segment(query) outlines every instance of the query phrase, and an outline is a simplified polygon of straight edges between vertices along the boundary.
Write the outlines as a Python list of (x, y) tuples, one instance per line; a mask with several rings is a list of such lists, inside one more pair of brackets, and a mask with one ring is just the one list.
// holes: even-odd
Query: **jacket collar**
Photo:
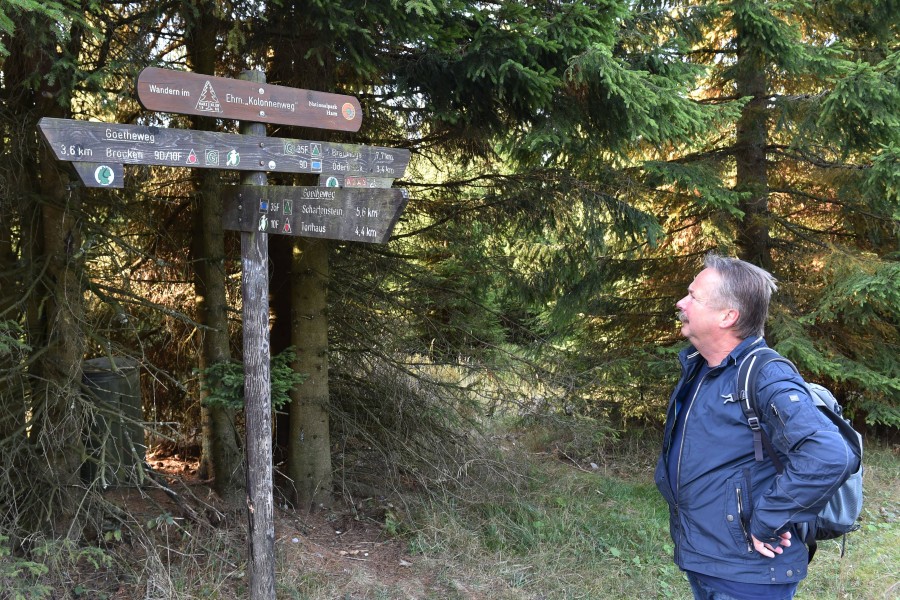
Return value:
[[(739, 345), (735, 347), (723, 361), (721, 366), (727, 366), (730, 364), (737, 364), (743, 357), (747, 353), (756, 348), (766, 346), (766, 342), (762, 336), (745, 338)], [(699, 352), (693, 345), (689, 345), (679, 353), (679, 358), (684, 366), (695, 364), (697, 360), (703, 360)]]

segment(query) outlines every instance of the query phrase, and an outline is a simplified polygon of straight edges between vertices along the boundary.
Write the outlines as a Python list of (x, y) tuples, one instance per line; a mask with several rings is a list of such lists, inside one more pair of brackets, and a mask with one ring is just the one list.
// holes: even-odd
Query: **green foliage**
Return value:
[(886, 59), (876, 64), (870, 64), (860, 60), (849, 64), (834, 77), (830, 93), (823, 100), (817, 122), (830, 136), (839, 136), (844, 158), (857, 151), (877, 151), (885, 145), (900, 143), (900, 51), (895, 51)]
[[(244, 406), (244, 367), (242, 363), (234, 361), (215, 364), (203, 370), (195, 370), (202, 378), (202, 388), (206, 395), (203, 402), (209, 405), (216, 405), (235, 410), (242, 410)], [(270, 367), (271, 403), (273, 410), (279, 410), (291, 402), (290, 392), (307, 380), (308, 375), (295, 372), (292, 365), (297, 356), (293, 348), (289, 348), (272, 357)]]
[(7, 544), (9, 540), (8, 536), (0, 535), (0, 587), (8, 593), (11, 600), (38, 600), (51, 597), (53, 591), (50, 586), (35, 581), (49, 572), (48, 567), (40, 563), (13, 556)]
[(869, 423), (900, 427), (900, 369), (896, 357), (900, 349), (900, 289), (897, 284), (900, 279), (900, 263), (868, 257), (860, 258), (834, 251), (816, 274), (822, 284), (814, 304), (804, 308), (803, 314), (792, 317), (783, 314), (775, 321), (779, 336), (777, 348), (814, 376), (834, 382), (852, 411), (860, 410)]
[(0, 321), (0, 356), (7, 355), (21, 355), (27, 353), (30, 349), (28, 345), (23, 340), (24, 333), (21, 326), (17, 323), (13, 321)]
[[(35, 1), (31, 0), (5, 0), (0, 7), (0, 32), (10, 36), (15, 32), (16, 22), (24, 14), (31, 13), (44, 16), (50, 19), (54, 22), (65, 23), (69, 21), (68, 9), (65, 4), (50, 0)], [(0, 56), (7, 56), (9, 52), (0, 39)], [(61, 42), (67, 28), (61, 26), (56, 30)]]
[[(114, 557), (105, 550), (94, 546), (79, 546), (69, 540), (48, 540), (34, 545), (29, 554), (33, 561), (13, 553), (7, 545), (9, 538), (0, 534), (0, 588), (4, 593), (3, 598), (11, 600), (38, 600), (61, 597), (62, 593), (72, 592), (75, 598), (84, 597), (101, 599), (109, 597), (106, 593), (96, 589), (90, 581), (90, 574), (101, 572), (113, 566)], [(76, 583), (83, 576), (87, 576), (88, 582)]]

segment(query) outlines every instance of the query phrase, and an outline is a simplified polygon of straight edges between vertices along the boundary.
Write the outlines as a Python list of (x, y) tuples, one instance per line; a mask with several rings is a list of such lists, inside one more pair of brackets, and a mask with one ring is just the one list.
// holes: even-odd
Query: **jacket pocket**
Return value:
[(675, 504), (673, 485), (668, 479), (668, 467), (666, 463), (666, 459), (664, 453), (659, 457), (654, 477), (655, 483), (660, 493), (670, 506)]
[(743, 474), (732, 477), (726, 481), (725, 494), (725, 516), (726, 526), (734, 541), (740, 549), (749, 553), (754, 552), (750, 532), (750, 525), (753, 509), (752, 490), (749, 472), (745, 470)]

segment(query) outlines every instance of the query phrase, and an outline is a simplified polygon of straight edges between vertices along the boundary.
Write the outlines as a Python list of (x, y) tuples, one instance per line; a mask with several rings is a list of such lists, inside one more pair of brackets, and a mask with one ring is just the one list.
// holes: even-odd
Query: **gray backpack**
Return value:
[[(805, 382), (809, 394), (819, 409), (838, 429), (849, 448), (858, 458), (858, 468), (833, 495), (826, 505), (818, 514), (813, 522), (803, 524), (801, 532), (808, 549), (808, 561), (812, 560), (817, 548), (816, 541), (842, 538), (841, 556), (843, 556), (846, 543), (846, 534), (859, 529), (858, 519), (861, 513), (863, 496), (862, 487), (862, 437), (842, 415), (842, 408), (830, 391), (818, 384)], [(763, 460), (763, 447), (779, 473), (783, 472), (784, 467), (768, 437), (761, 427), (757, 411), (757, 382), (759, 374), (766, 364), (776, 361), (790, 365), (796, 371), (794, 364), (770, 348), (764, 347), (750, 352), (739, 365), (737, 386), (741, 407), (753, 433), (755, 458), (758, 462)]]

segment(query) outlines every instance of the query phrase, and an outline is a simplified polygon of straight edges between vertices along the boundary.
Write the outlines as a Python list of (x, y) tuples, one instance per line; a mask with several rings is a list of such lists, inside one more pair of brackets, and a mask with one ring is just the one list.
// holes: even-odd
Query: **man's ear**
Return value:
[(737, 321), (739, 317), (739, 310), (731, 308), (733, 309), (728, 309), (723, 312), (720, 322), (720, 328), (726, 329), (732, 327)]

